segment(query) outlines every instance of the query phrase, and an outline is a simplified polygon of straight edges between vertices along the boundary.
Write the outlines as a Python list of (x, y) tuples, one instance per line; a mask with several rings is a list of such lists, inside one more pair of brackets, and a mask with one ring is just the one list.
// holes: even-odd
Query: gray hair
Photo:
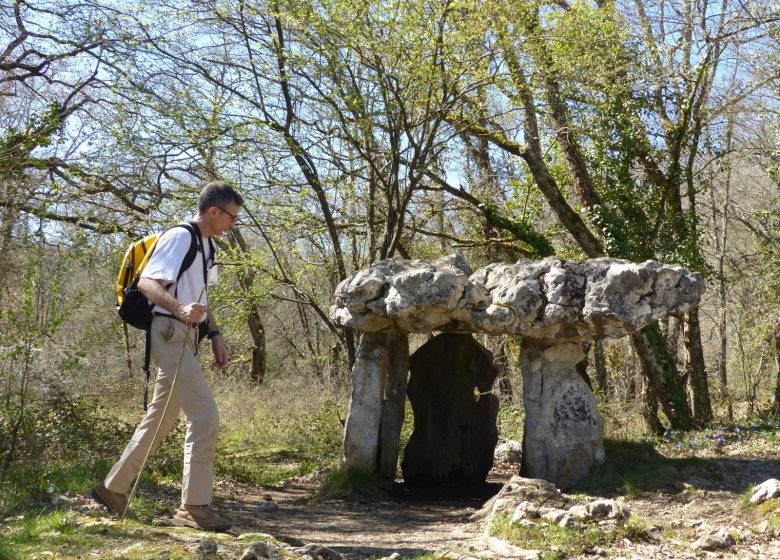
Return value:
[(238, 206), (243, 206), (243, 198), (234, 188), (230, 183), (223, 181), (213, 181), (206, 184), (199, 195), (198, 208), (200, 213), (206, 212), (211, 206), (223, 208), (234, 202)]

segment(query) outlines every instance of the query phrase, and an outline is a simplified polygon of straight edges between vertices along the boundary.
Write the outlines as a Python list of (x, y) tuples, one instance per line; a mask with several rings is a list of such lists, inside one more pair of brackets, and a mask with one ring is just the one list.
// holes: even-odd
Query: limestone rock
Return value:
[(510, 544), (504, 540), (494, 537), (488, 537), (485, 541), (488, 549), (500, 558), (505, 559), (532, 560), (541, 560), (543, 552), (539, 550), (524, 549)]
[(522, 501), (516, 506), (510, 523), (513, 525), (518, 523), (522, 520), (539, 518), (540, 515), (539, 510), (534, 504), (528, 501)]
[(754, 488), (753, 493), (750, 499), (750, 504), (760, 504), (767, 500), (780, 497), (780, 480), (773, 478), (765, 481)]
[[(474, 514), (474, 518), (486, 518), (490, 521), (496, 515), (515, 511), (521, 503), (528, 502), (540, 512), (542, 506), (566, 506), (566, 499), (552, 483), (539, 479), (530, 479), (517, 476), (513, 476), (494, 497), (489, 500), (482, 508)], [(532, 506), (524, 506), (528, 511)]]
[(260, 514), (273, 513), (279, 511), (279, 506), (275, 501), (271, 500), (265, 500), (259, 504), (256, 508), (256, 513)]
[(569, 514), (576, 519), (581, 520), (586, 520), (590, 518), (587, 504), (576, 504), (568, 508)]
[(281, 558), (280, 551), (270, 544), (265, 542), (258, 541), (252, 543), (244, 552), (240, 560), (261, 560), (266, 559), (273, 560), (277, 560)]
[(604, 518), (608, 519), (623, 520), (628, 519), (631, 515), (629, 508), (619, 501), (608, 499), (600, 499), (589, 503), (586, 506), (588, 517), (592, 519), (599, 519)]
[(461, 255), (455, 254), (430, 263), (422, 261), (384, 260), (353, 274), (338, 285), (331, 317), (336, 325), (368, 332), (388, 331), (427, 332), (438, 330), (495, 334), (518, 334), (532, 338), (576, 341), (625, 336), (670, 313), (683, 312), (696, 305), (705, 287), (702, 277), (681, 267), (649, 261), (639, 264), (621, 260), (605, 258), (576, 262), (549, 257), (541, 261), (523, 259), (513, 264), (493, 263), (469, 275), (470, 268)]
[(522, 447), (521, 443), (513, 440), (503, 440), (502, 442), (500, 437), (499, 439), (500, 443), (496, 446), (494, 454), (494, 459), (496, 463), (520, 463), (522, 456)]
[(267, 540), (273, 540), (276, 538), (272, 535), (267, 533), (254, 532), (249, 533), (243, 533), (236, 537), (237, 541), (241, 541), (258, 539)]
[(564, 489), (572, 486), (605, 460), (603, 441), (603, 423), (592, 391), (576, 370), (576, 366), (584, 357), (580, 344), (566, 343), (547, 345), (533, 340), (523, 339), (520, 358), (523, 381), (523, 400), (526, 408), (522, 462), (520, 473), (525, 477), (545, 479)]
[(204, 558), (216, 555), (218, 551), (218, 546), (216, 542), (211, 538), (205, 538), (197, 544), (194, 550), (195, 554), (199, 557)]
[(691, 544), (691, 548), (701, 550), (711, 551), (725, 549), (733, 547), (736, 543), (734, 537), (725, 529), (709, 531)]
[(581, 526), (581, 523), (572, 515), (567, 514), (562, 517), (558, 523), (559, 526), (565, 528), (577, 528)]
[(556, 524), (560, 522), (563, 518), (567, 516), (567, 511), (562, 509), (556, 508), (542, 508), (540, 511), (540, 517), (544, 520)]

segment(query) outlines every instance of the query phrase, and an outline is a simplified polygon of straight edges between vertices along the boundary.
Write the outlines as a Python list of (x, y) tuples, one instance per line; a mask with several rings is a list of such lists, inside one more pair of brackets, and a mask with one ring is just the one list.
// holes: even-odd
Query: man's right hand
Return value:
[(186, 305), (178, 305), (176, 309), (176, 316), (185, 323), (190, 323), (195, 324), (200, 322), (204, 317), (205, 319), (208, 310), (207, 305), (200, 303), (191, 303)]
[(171, 313), (185, 323), (197, 323), (206, 317), (208, 309), (206, 304), (195, 302), (187, 304), (183, 304), (175, 299), (166, 289), (166, 283), (162, 280), (143, 277), (139, 279), (138, 288), (150, 301)]

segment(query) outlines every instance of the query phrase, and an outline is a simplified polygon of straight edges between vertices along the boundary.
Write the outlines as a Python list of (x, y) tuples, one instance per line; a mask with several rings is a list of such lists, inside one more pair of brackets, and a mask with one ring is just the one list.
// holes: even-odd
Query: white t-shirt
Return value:
[[(201, 246), (205, 250), (206, 263), (210, 268), (208, 272), (208, 285), (216, 284), (217, 276), (217, 270), (216, 265), (212, 265), (210, 246), (207, 239), (201, 238), (202, 243), (198, 243), (198, 251), (192, 264), (182, 275), (177, 284), (176, 279), (184, 258), (192, 242), (192, 233), (183, 227), (174, 227), (165, 232), (158, 240), (153, 253), (143, 271), (141, 277), (159, 280), (169, 283), (168, 292), (185, 305), (196, 302), (208, 304), (208, 288), (204, 289), (203, 260), (201, 256)], [(169, 314), (170, 312), (156, 305), (153, 311)]]

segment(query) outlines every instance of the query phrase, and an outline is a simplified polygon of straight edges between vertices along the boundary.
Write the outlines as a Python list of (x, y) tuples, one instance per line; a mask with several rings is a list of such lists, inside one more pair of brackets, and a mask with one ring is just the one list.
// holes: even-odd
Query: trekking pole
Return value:
[[(170, 390), (158, 424), (134, 484), (128, 498), (127, 503), (120, 517), (120, 521), (124, 520), (127, 512), (140, 480), (141, 476), (151, 452), (166, 414), (174, 389), (177, 377), (179, 373), (183, 358), (184, 351), (195, 323), (186, 323), (186, 332), (173, 378), (171, 384)], [(200, 302), (205, 290), (205, 285), (202, 289), (197, 301)]]

